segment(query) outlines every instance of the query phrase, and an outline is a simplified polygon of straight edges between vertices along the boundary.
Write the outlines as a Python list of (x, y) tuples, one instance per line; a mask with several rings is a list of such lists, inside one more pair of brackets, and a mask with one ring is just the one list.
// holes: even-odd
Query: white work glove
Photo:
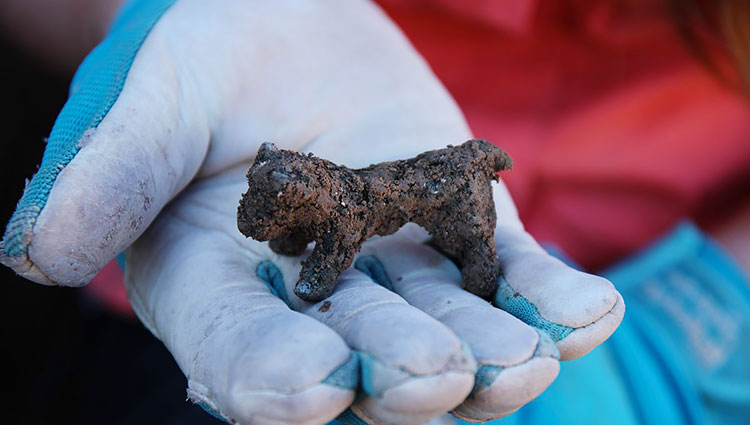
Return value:
[(460, 289), (460, 273), (451, 262), (423, 244), (426, 235), (414, 226), (366, 244), (353, 269), (344, 272), (332, 296), (314, 305), (303, 302), (293, 294), (301, 259), (277, 256), (264, 244), (242, 237), (236, 226), (237, 204), (246, 187), (244, 175), (261, 143), (271, 141), (281, 148), (310, 152), (353, 168), (463, 142), (472, 136), (454, 102), (400, 32), (377, 7), (363, 0), (262, 2), (180, 0), (176, 2), (140, 0), (127, 4), (109, 37), (85, 60), (71, 86), (71, 97), (56, 122), (40, 170), (28, 186), (1, 244), (0, 261), (38, 283), (81, 287), (120, 252), (127, 248), (125, 278), (129, 296), (138, 317), (168, 348), (187, 377), (189, 398), (220, 417), (243, 424), (322, 424), (338, 416), (347, 423), (420, 424), (449, 411), (464, 419), (481, 421), (509, 414), (541, 393), (558, 374), (558, 359), (578, 358), (606, 339), (615, 330), (625, 310), (622, 298), (607, 280), (572, 270), (545, 253), (523, 229), (505, 187), (496, 184), (494, 194), (498, 212), (497, 247), (504, 275), (493, 305)]

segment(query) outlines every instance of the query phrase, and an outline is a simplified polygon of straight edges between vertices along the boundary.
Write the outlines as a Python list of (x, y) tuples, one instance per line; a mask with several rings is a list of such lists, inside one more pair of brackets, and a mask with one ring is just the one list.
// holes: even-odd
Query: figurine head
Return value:
[(284, 150), (280, 150), (270, 143), (263, 143), (252, 166), (247, 173), (249, 187), (247, 192), (242, 196), (238, 210), (238, 228), (246, 236), (259, 241), (272, 240), (292, 233), (296, 230), (307, 225), (305, 217), (309, 217), (309, 211), (315, 207), (311, 189), (315, 187), (317, 180), (304, 165), (311, 159), (304, 155)]

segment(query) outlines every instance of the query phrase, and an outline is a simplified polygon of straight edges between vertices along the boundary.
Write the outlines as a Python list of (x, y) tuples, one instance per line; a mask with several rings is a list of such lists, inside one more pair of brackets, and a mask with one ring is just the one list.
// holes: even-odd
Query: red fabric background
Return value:
[(598, 269), (626, 256), (664, 232), (682, 218), (690, 217), (709, 227), (750, 191), (750, 112), (746, 98), (714, 75), (685, 45), (662, 1), (554, 1), (504, 0), (460, 1), (380, 0), (380, 4), (401, 27), (459, 103), (476, 136), (487, 138), (506, 149), (515, 160), (516, 169), (503, 175), (528, 230), (540, 240), (555, 243), (588, 269)]

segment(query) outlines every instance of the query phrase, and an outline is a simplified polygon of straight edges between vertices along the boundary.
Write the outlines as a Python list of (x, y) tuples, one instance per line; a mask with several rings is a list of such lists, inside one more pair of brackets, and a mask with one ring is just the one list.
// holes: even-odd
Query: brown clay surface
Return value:
[(496, 214), (492, 197), (491, 181), (497, 178), (497, 172), (512, 167), (512, 160), (503, 150), (482, 139), (474, 139), (454, 147), (425, 152), (411, 159), (381, 163), (361, 169), (350, 169), (320, 158), (280, 149), (269, 143), (262, 145), (247, 175), (249, 188), (240, 201), (238, 212), (238, 228), (246, 236), (259, 241), (270, 241), (270, 246), (275, 252), (286, 255), (300, 255), (311, 240), (316, 242), (314, 250), (304, 263), (294, 292), (301, 298), (308, 301), (318, 301), (330, 295), (341, 271), (349, 267), (355, 254), (370, 236), (393, 234), (407, 222), (414, 222), (425, 228), (433, 236), (432, 245), (455, 260), (461, 268), (464, 288), (486, 299), (496, 291), (499, 268), (494, 241)]

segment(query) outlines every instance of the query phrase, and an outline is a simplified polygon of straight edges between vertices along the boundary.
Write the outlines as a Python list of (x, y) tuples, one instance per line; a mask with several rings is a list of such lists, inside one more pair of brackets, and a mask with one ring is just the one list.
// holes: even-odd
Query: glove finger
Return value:
[(396, 294), (373, 282), (368, 276), (354, 269), (344, 271), (331, 296), (315, 304), (303, 302), (293, 292), (300, 263), (289, 258), (280, 258), (274, 262), (292, 273), (271, 273), (276, 277), (285, 281), (273, 285), (286, 293), (282, 298), (288, 298), (295, 308), (334, 329), (359, 355), (362, 370), (360, 385), (365, 397), (352, 406), (348, 414), (372, 424), (421, 424), (453, 408), (462, 402), (472, 388), (476, 364), (473, 357), (461, 340), (444, 325), (410, 305)]
[[(265, 281), (275, 294), (294, 309), (309, 316), (339, 335), (357, 354), (361, 367), (361, 388), (365, 396), (353, 406), (350, 414), (374, 424), (421, 424), (453, 408), (463, 400), (472, 388), (475, 369), (474, 359), (461, 341), (445, 326), (407, 303), (400, 297), (376, 284), (364, 274), (352, 269), (344, 272), (333, 294), (327, 299), (315, 304), (305, 302), (295, 295), (293, 289), (300, 272), (300, 257), (277, 256), (267, 249), (267, 244), (254, 242), (241, 236), (236, 226), (236, 207), (239, 196), (246, 187), (241, 169), (235, 175), (220, 178), (227, 182), (226, 186), (216, 187), (219, 177), (195, 184), (180, 197), (180, 202), (210, 206), (210, 220), (203, 220), (202, 226), (208, 225), (224, 238), (232, 239), (234, 246), (226, 248), (238, 252), (236, 246), (252, 246), (253, 252), (246, 255), (257, 259), (253, 261), (245, 259), (246, 264), (238, 273), (251, 274)], [(292, 356), (277, 361), (293, 362)], [(188, 207), (182, 207), (183, 215)], [(200, 253), (199, 244), (194, 244)]]
[(507, 415), (539, 395), (554, 380), (559, 370), (557, 349), (546, 334), (533, 329), (514, 317), (461, 288), (461, 273), (451, 261), (422, 243), (424, 239), (413, 233), (408, 225), (394, 236), (369, 242), (355, 263), (357, 268), (364, 271), (376, 281), (398, 293), (412, 305), (434, 317), (452, 330), (469, 345), (478, 363), (474, 387), (469, 397), (452, 412), (455, 416), (472, 421), (485, 421)]
[(169, 206), (148, 230), (127, 252), (125, 278), (129, 297), (139, 318), (167, 347), (188, 379), (188, 397), (231, 423), (256, 424), (322, 424), (334, 418), (353, 402), (359, 375), (358, 359), (336, 332), (318, 321), (290, 309), (256, 275), (257, 263), (276, 258), (264, 245), (245, 238), (237, 231), (229, 235), (224, 227), (225, 222), (235, 223), (235, 203), (241, 193), (241, 185), (224, 186), (224, 182), (214, 179), (195, 186)]
[(556, 344), (563, 360), (575, 359), (587, 353), (607, 339), (619, 325), (623, 317), (625, 309), (623, 298), (609, 281), (601, 277), (575, 270), (547, 253), (521, 226), (514, 206), (507, 201), (510, 197), (504, 184), (493, 184), (493, 193), (498, 213), (498, 225), (495, 232), (496, 250), (501, 263), (502, 275), (494, 301), (495, 305), (507, 311), (528, 324), (547, 332)]
[(209, 135), (207, 120), (198, 101), (195, 87), (176, 71), (180, 65), (170, 52), (160, 17), (172, 2), (138, 2), (121, 14), (108, 37), (85, 60), (73, 80), (70, 97), (56, 120), (39, 170), (29, 183), (5, 232), (0, 251), (0, 260), (28, 279), (41, 283), (74, 286), (84, 285), (108, 262), (142, 233), (166, 203), (192, 179), (199, 167), (208, 147)]

